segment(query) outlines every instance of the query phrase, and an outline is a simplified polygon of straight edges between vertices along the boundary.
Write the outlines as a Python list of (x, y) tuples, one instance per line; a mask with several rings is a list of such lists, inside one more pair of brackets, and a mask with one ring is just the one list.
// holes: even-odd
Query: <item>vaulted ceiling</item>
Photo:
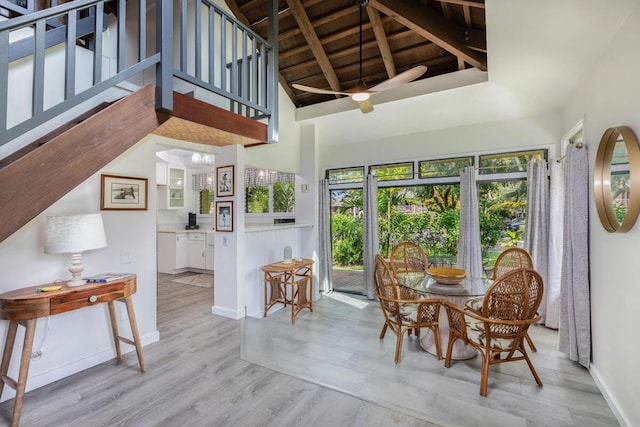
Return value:
[[(336, 95), (311, 93), (292, 88), (293, 83), (331, 91), (345, 91), (357, 86), (361, 78), (366, 85), (373, 86), (419, 65), (429, 67), (419, 80), (474, 67), (483, 71), (487, 70), (485, 3), (481, 0), (279, 0), (279, 54), (280, 82), (295, 105), (301, 107), (335, 99)], [(234, 15), (263, 37), (267, 36), (268, 1), (264, 0), (224, 0)]]

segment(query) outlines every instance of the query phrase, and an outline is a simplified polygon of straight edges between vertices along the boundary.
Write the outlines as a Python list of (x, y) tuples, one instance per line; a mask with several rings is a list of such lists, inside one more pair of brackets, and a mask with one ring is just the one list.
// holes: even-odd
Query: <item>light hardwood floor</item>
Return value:
[[(158, 290), (158, 324), (161, 340), (144, 348), (147, 373), (139, 373), (135, 352), (126, 354), (122, 364), (118, 365), (113, 360), (27, 393), (21, 420), (21, 426), (181, 426), (291, 426), (296, 425), (319, 426), (433, 426), (424, 421), (240, 359), (242, 322), (211, 315), (212, 289), (167, 283), (164, 275), (160, 275)], [(0, 404), (0, 426), (9, 425), (13, 406), (13, 399)]]
[[(395, 337), (389, 332), (384, 340), (378, 339), (383, 317), (377, 304), (352, 295), (335, 294), (314, 302), (314, 314), (305, 309), (291, 326), (289, 310), (272, 311), (266, 319), (231, 320), (211, 314), (212, 289), (167, 283), (161, 274), (158, 289), (158, 324), (161, 340), (144, 348), (148, 372), (140, 374), (134, 352), (126, 354), (123, 363), (108, 362), (28, 393), (25, 399), (22, 426), (435, 426), (595, 426), (618, 425), (586, 370), (566, 360), (555, 349), (556, 333), (537, 327), (532, 335), (539, 349), (533, 360), (546, 386), (541, 389), (536, 387), (524, 362), (507, 364), (491, 371), (488, 398), (479, 397), (479, 359), (455, 363), (447, 370), (439, 360), (421, 350), (414, 339), (406, 339), (401, 364), (393, 364)], [(8, 425), (13, 404), (12, 400), (0, 404), (0, 425)]]

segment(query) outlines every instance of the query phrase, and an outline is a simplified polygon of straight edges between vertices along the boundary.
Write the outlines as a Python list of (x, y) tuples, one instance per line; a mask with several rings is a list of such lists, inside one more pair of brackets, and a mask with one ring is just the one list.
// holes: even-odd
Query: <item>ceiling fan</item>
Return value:
[(367, 87), (364, 82), (362, 76), (362, 37), (363, 9), (368, 4), (368, 0), (355, 0), (360, 7), (359, 14), (359, 81), (358, 85), (351, 89), (343, 91), (335, 91), (316, 88), (299, 84), (293, 84), (292, 86), (297, 89), (308, 92), (320, 94), (345, 95), (351, 97), (351, 99), (357, 102), (362, 113), (368, 113), (374, 110), (373, 105), (369, 100), (370, 96), (376, 93), (397, 87), (415, 80), (427, 71), (427, 67), (420, 65), (405, 71), (372, 87)]

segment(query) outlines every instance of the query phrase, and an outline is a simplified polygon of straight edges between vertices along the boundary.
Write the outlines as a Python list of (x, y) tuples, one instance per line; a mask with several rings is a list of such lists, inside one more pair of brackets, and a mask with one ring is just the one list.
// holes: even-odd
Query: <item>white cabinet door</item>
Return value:
[(205, 233), (193, 233), (189, 233), (189, 267), (193, 268), (206, 269), (205, 254)]
[(183, 209), (185, 206), (185, 194), (186, 184), (185, 186), (186, 173), (184, 169), (175, 167), (168, 167), (164, 165), (166, 169), (163, 176), (159, 170), (162, 170), (161, 166), (157, 166), (156, 170), (158, 183), (157, 187), (158, 193), (158, 209)]
[(176, 244), (175, 249), (175, 269), (182, 269), (188, 267), (189, 259), (189, 246), (188, 233), (184, 232), (185, 233), (175, 233), (175, 239)]
[(210, 270), (214, 270), (214, 236), (212, 233), (208, 233), (206, 237), (205, 260), (205, 269)]
[(158, 264), (157, 268), (158, 272), (170, 274), (174, 274), (188, 267), (189, 246), (188, 233), (158, 232), (157, 244), (158, 258), (157, 260)]

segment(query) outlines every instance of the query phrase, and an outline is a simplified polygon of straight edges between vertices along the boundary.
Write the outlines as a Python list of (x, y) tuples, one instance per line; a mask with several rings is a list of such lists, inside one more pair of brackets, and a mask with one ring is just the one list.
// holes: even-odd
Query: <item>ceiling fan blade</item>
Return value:
[(373, 111), (375, 109), (374, 108), (371, 102), (367, 100), (363, 101), (360, 101), (359, 103), (359, 107), (362, 113), (368, 113)]
[(292, 84), (292, 87), (296, 88), (296, 89), (308, 92), (319, 94), (344, 95), (349, 95), (348, 93), (328, 90), (315, 88), (313, 87), (297, 84)]
[(427, 66), (420, 65), (403, 72), (369, 89), (369, 92), (379, 92), (394, 88), (410, 82), (416, 79), (422, 75), (427, 71)]

